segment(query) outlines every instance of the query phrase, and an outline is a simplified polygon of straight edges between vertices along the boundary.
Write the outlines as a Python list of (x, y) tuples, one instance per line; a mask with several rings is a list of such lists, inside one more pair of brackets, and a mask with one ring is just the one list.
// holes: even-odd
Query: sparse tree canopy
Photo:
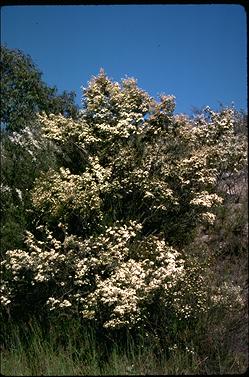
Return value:
[(30, 56), (26, 55), (21, 51), (16, 49), (10, 49), (5, 46), (1, 46), (1, 60), (0, 64), (1, 74), (1, 99), (0, 116), (1, 124), (5, 125), (6, 129), (10, 131), (19, 131), (32, 122), (35, 118), (37, 112), (45, 111), (48, 114), (52, 113), (57, 114), (61, 113), (65, 116), (70, 116), (75, 117), (77, 113), (77, 108), (74, 102), (75, 94), (72, 92), (68, 93), (65, 91), (59, 96), (56, 88), (47, 86), (42, 80), (42, 73), (37, 69)]

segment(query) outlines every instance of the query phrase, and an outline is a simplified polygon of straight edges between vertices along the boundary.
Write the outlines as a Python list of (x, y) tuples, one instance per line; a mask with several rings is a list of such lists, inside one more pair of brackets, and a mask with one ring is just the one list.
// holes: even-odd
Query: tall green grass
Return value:
[[(165, 340), (165, 347), (158, 345), (157, 340), (153, 333), (143, 332), (135, 339), (131, 336), (112, 340), (108, 348), (108, 353), (104, 348), (108, 341), (106, 337), (106, 343), (97, 336), (94, 327), (80, 328), (79, 322), (65, 322), (63, 326), (52, 326), (48, 332), (44, 333), (41, 326), (35, 320), (23, 326), (14, 325), (6, 338), (1, 357), (1, 373), (5, 375), (17, 376), (58, 375), (134, 375), (203, 374), (244, 373), (247, 367), (246, 355), (242, 353), (231, 353), (219, 337), (212, 337), (212, 333), (203, 333), (204, 318), (201, 323), (196, 325), (196, 330), (193, 334), (192, 329), (181, 334), (182, 341), (180, 345), (176, 343), (167, 344), (168, 340)], [(207, 326), (205, 330), (210, 331), (212, 326)]]

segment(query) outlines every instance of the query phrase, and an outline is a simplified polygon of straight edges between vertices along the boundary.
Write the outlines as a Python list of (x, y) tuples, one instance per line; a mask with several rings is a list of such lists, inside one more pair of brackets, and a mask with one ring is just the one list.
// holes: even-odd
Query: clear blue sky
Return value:
[(17, 48), (30, 55), (37, 66), (43, 73), (43, 79), (47, 84), (56, 86), (60, 92), (65, 89), (69, 91), (74, 90), (77, 95), (76, 102), (80, 104), (82, 95), (81, 86), (86, 86), (91, 77), (97, 74), (102, 66), (109, 77), (116, 81), (128, 75), (138, 79), (138, 86), (155, 96), (161, 93), (172, 94), (176, 97), (176, 113), (191, 113), (192, 106), (198, 108), (208, 105), (216, 109), (219, 108), (219, 101), (228, 106), (233, 102), (236, 108), (247, 109), (247, 63), (246, 16), (245, 9), (239, 5), (126, 5), (14, 6), (4, 6), (1, 10), (1, 42), (6, 44), (10, 48)]

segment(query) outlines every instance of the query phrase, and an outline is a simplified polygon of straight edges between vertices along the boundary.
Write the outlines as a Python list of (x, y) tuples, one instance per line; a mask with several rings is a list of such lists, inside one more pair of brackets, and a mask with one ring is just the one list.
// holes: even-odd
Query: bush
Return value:
[(39, 116), (43, 137), (56, 145), (59, 165), (44, 172), (36, 180), (32, 191), (33, 219), (33, 232), (27, 231), (25, 248), (7, 251), (3, 261), (2, 302), (12, 315), (18, 316), (25, 310), (28, 316), (35, 312), (42, 313), (81, 317), (103, 328), (115, 331), (125, 329), (153, 328), (163, 336), (172, 337), (180, 329), (194, 328), (196, 321), (213, 307), (229, 307), (230, 293), (234, 292), (238, 305), (245, 305), (236, 286), (212, 286), (209, 276), (209, 263), (202, 263), (199, 255), (202, 251), (200, 244), (195, 258), (186, 251), (193, 240), (198, 226), (215, 224), (216, 208), (221, 208), (224, 194), (217, 188), (220, 177), (225, 174), (241, 171), (246, 163), (246, 139), (234, 131), (234, 110), (227, 108), (217, 113), (208, 108), (192, 120), (183, 115), (174, 115), (174, 97), (162, 95), (158, 102), (138, 88), (134, 79), (123, 80), (121, 84), (114, 83), (101, 71), (99, 76), (93, 78), (84, 92), (84, 107), (78, 120), (68, 119), (61, 115)]

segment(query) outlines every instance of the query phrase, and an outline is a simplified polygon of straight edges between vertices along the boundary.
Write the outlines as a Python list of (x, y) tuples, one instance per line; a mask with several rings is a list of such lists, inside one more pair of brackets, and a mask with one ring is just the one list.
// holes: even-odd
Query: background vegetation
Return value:
[(73, 104), (73, 93), (60, 95), (42, 82), (40, 73), (29, 58), (21, 52), (1, 47), (1, 86), (3, 102), (1, 117), (1, 269), (2, 373), (9, 375), (163, 374), (242, 373), (248, 366), (247, 289), (247, 114), (236, 109), (222, 107), (217, 112), (207, 107), (190, 117), (174, 114), (174, 97), (165, 95), (156, 100), (138, 87), (135, 79), (129, 78), (117, 83), (109, 79), (103, 70), (90, 80), (88, 87), (84, 90), (81, 111)]

